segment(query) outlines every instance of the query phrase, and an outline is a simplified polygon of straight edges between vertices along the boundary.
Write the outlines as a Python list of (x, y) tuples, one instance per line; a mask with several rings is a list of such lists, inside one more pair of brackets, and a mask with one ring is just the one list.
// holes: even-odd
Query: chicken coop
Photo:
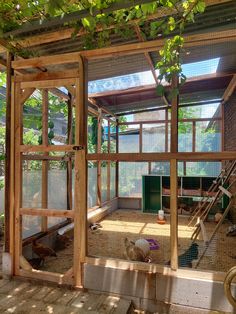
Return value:
[[(61, 38), (58, 30), (36, 30), (34, 34), (26, 29), (19, 33), (19, 43), (38, 53), (38, 57), (23, 59), (7, 54), (6, 63), (8, 76), (7, 85), (7, 118), (5, 214), (6, 219), (5, 250), (3, 257), (3, 270), (11, 275), (48, 281), (78, 287), (127, 295), (145, 300), (173, 302), (196, 306), (202, 303), (202, 307), (228, 310), (230, 306), (223, 295), (223, 283), (225, 275), (236, 262), (236, 203), (235, 199), (236, 187), (236, 42), (235, 15), (236, 3), (232, 1), (210, 1), (203, 16), (197, 17), (196, 23), (187, 27), (184, 37), (185, 49), (181, 56), (183, 63), (183, 70), (187, 79), (177, 95), (171, 95), (171, 86), (166, 83), (164, 95), (159, 96), (156, 90), (158, 75), (155, 65), (159, 57), (158, 52), (163, 45), (163, 38), (140, 42), (140, 34), (136, 27), (132, 36), (126, 39), (115, 34), (110, 47), (82, 51), (80, 38)], [(172, 84), (178, 84), (178, 80), (173, 80)], [(145, 33), (145, 23), (141, 31)]]

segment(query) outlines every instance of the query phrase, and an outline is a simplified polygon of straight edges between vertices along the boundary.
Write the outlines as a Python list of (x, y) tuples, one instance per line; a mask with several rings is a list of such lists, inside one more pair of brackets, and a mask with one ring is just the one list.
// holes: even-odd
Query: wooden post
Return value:
[[(111, 161), (107, 161), (107, 200), (110, 201), (110, 188), (111, 172)], [(108, 149), (108, 153), (110, 153), (110, 122), (108, 119), (108, 147), (107, 145)]]
[(193, 121), (192, 124), (192, 151), (195, 152), (196, 150), (196, 121)]
[[(115, 182), (115, 196), (118, 197), (119, 197), (119, 163), (120, 162), (116, 161), (116, 165)], [(119, 151), (119, 121), (120, 120), (116, 119), (116, 152), (118, 155)]]
[[(177, 203), (178, 199), (178, 163), (176, 159), (171, 159), (170, 162), (170, 226), (171, 248), (171, 270), (178, 270), (178, 214), (177, 210), (178, 206)], [(171, 106), (171, 153), (178, 153), (178, 109), (179, 97), (177, 96), (172, 99)], [(176, 75), (172, 80), (172, 88), (178, 88), (178, 76)]]
[(143, 125), (141, 122), (139, 125), (140, 134), (139, 132), (139, 153), (143, 153), (142, 152), (143, 148), (142, 150), (143, 142)]
[(22, 122), (22, 112), (23, 107), (19, 103), (21, 96), (21, 92), (20, 83), (15, 83), (15, 95), (14, 97), (15, 101), (14, 105), (15, 109), (15, 116), (14, 129), (15, 139), (14, 137), (15, 145), (15, 166), (14, 189), (15, 198), (14, 203), (14, 210), (15, 238), (14, 249), (15, 247), (14, 254), (14, 274), (19, 276), (20, 264), (20, 258), (22, 247), (22, 231), (21, 233), (22, 223), (20, 214), (20, 210), (22, 201), (22, 162), (21, 157), (20, 146), (22, 143), (22, 138), (23, 134), (22, 133), (23, 129)]
[[(102, 204), (102, 186), (101, 167), (101, 161), (100, 159), (97, 163), (97, 203), (100, 208)], [(102, 111), (99, 107), (98, 111), (99, 113), (98, 118), (98, 122), (97, 127), (98, 125), (97, 132), (97, 153), (100, 154), (101, 152), (102, 134)]]
[(87, 101), (88, 97), (87, 90), (87, 61), (80, 57), (79, 58), (79, 77), (76, 81), (75, 117), (75, 147), (77, 146), (79, 150), (75, 150), (75, 185), (74, 192), (75, 190), (74, 215), (74, 261), (73, 265), (74, 273), (74, 282), (76, 287), (83, 287), (83, 264), (84, 264), (87, 252), (87, 164), (86, 160), (87, 146)]
[[(49, 111), (48, 104), (48, 90), (43, 88), (42, 93), (42, 144), (46, 146), (48, 145), (48, 109)], [(43, 160), (42, 163), (42, 195), (41, 204), (42, 208), (47, 209), (48, 207), (48, 160)], [(42, 232), (46, 232), (48, 227), (48, 221), (47, 217), (41, 217), (41, 230)], [(46, 151), (43, 155), (47, 156), (50, 154)]]
[[(72, 210), (72, 163), (71, 154), (69, 154), (69, 159), (67, 162), (67, 208), (68, 210)], [(73, 136), (72, 129), (72, 122), (73, 118), (72, 105), (72, 96), (69, 92), (69, 100), (67, 101), (68, 113), (68, 132), (67, 136), (68, 144), (71, 145), (72, 143)]]
[(168, 109), (165, 109), (165, 152), (168, 152)]
[(9, 52), (7, 52), (7, 66), (6, 73), (7, 77), (6, 86), (6, 120), (5, 143), (5, 205), (4, 203), (5, 211), (4, 209), (5, 215), (5, 223), (4, 248), (5, 252), (12, 254), (13, 252), (13, 240), (14, 242), (12, 229), (13, 223), (13, 215), (12, 217), (13, 212), (11, 204), (13, 196), (13, 189), (11, 189), (12, 184), (14, 181), (13, 176), (14, 170), (11, 166), (12, 162), (12, 152), (14, 152), (14, 144), (11, 140), (11, 133), (12, 127), (11, 129), (12, 105), (13, 100), (11, 95), (12, 89), (12, 81), (13, 71), (11, 65), (13, 59), (13, 55)]

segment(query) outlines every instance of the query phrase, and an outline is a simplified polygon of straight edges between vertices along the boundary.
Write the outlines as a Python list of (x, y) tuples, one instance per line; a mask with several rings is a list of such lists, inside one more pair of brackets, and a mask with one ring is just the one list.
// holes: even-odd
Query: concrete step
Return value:
[(167, 305), (166, 303), (166, 307), (165, 309), (157, 310), (156, 312), (152, 312), (135, 309), (132, 310), (131, 314), (231, 314), (233, 313), (229, 313), (220, 311), (214, 311), (203, 309), (190, 307), (177, 305), (171, 304), (173, 305)]

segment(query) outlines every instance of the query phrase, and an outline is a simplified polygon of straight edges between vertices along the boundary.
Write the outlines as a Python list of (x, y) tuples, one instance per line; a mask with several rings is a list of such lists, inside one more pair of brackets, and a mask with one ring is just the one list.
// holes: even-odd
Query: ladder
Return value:
[[(208, 191), (207, 192), (206, 196), (204, 196), (193, 211), (189, 221), (188, 226), (192, 226), (193, 225), (195, 220), (199, 221), (200, 220), (205, 221), (205, 220), (208, 216), (208, 215), (212, 208), (221, 197), (225, 194), (229, 197), (230, 193), (224, 186), (229, 181), (230, 177), (236, 169), (236, 160), (231, 161), (227, 162), (226, 166), (222, 169), (218, 177), (214, 180), (213, 181)], [(197, 224), (197, 230), (201, 227)], [(194, 231), (198, 233), (197, 236), (198, 236), (200, 230), (198, 231)], [(212, 197), (213, 192), (215, 195)]]

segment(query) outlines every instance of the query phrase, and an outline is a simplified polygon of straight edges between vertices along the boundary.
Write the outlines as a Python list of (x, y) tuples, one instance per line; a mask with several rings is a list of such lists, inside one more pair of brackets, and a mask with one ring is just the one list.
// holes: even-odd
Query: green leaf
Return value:
[(164, 94), (164, 92), (165, 90), (163, 85), (158, 85), (156, 88), (157, 95), (159, 96), (163, 96)]

